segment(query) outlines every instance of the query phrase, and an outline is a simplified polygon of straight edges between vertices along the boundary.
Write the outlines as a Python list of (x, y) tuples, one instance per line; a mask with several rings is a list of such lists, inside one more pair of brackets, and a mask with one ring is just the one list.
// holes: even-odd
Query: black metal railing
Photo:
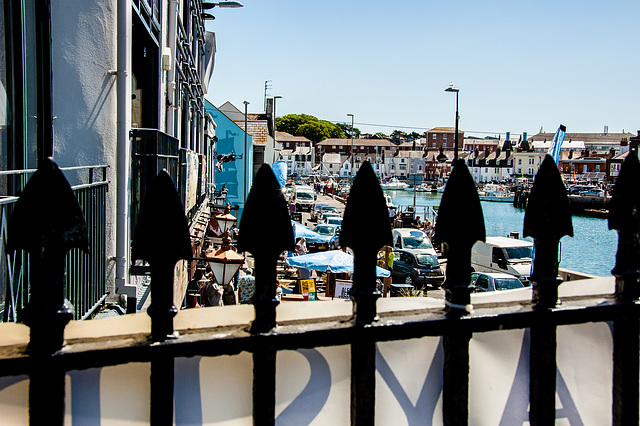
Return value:
[[(107, 294), (106, 287), (106, 196), (108, 185), (106, 173), (108, 165), (59, 168), (61, 171), (74, 176), (74, 180), (85, 182), (70, 186), (89, 225), (89, 234), (90, 248), (88, 254), (81, 254), (75, 249), (66, 255), (66, 267), (65, 284), (67, 297), (75, 307), (73, 319), (84, 319), (88, 318), (104, 300)], [(0, 268), (0, 322), (20, 322), (23, 308), (28, 304), (30, 296), (30, 257), (27, 252), (22, 250), (8, 251), (6, 247), (8, 220), (14, 210), (18, 197), (5, 196), (0, 199)], [(15, 181), (23, 181), (20, 190), (36, 170), (1, 171), (2, 175), (12, 176)], [(48, 214), (47, 208), (41, 212), (34, 211), (32, 217), (33, 227), (37, 227)]]
[[(255, 260), (255, 316), (250, 326), (225, 326), (217, 333), (215, 327), (178, 336), (172, 322), (177, 310), (172, 303), (174, 263), (191, 256), (187, 223), (174, 186), (166, 173), (160, 172), (146, 198), (134, 237), (133, 256), (151, 264), (151, 335), (69, 342), (62, 349), (65, 317), (63, 290), (51, 285), (61, 273), (53, 255), (73, 247), (82, 247), (81, 226), (75, 220), (49, 223), (65, 237), (45, 242), (59, 249), (41, 252), (39, 246), (26, 242), (20, 233), (8, 233), (12, 247), (25, 247), (50, 273), (33, 278), (45, 282), (33, 287), (33, 293), (48, 290), (37, 301), (43, 316), (29, 322), (31, 337), (28, 349), (20, 348), (0, 352), (0, 376), (30, 374), (30, 416), (32, 424), (62, 424), (64, 419), (65, 372), (135, 362), (151, 362), (150, 420), (154, 424), (171, 424), (174, 417), (174, 361), (185, 357), (231, 355), (246, 351), (253, 354), (253, 424), (275, 424), (276, 356), (282, 350), (347, 345), (351, 348), (351, 402), (351, 424), (368, 426), (375, 423), (376, 383), (376, 343), (442, 335), (444, 363), (442, 378), (442, 416), (444, 424), (468, 424), (469, 414), (469, 343), (475, 333), (503, 330), (530, 329), (528, 413), (531, 425), (553, 424), (556, 417), (556, 328), (563, 325), (613, 321), (613, 343), (612, 424), (619, 425), (638, 424), (639, 305), (640, 245), (640, 167), (635, 146), (625, 161), (613, 195), (609, 226), (619, 232), (619, 246), (615, 268), (616, 288), (614, 294), (573, 297), (558, 305), (558, 240), (572, 233), (571, 219), (557, 166), (548, 155), (537, 176), (525, 217), (524, 233), (534, 239), (535, 250), (532, 301), (470, 306), (470, 252), (474, 243), (485, 238), (484, 222), (479, 197), (464, 161), (456, 161), (442, 198), (436, 229), (436, 238), (447, 246), (448, 264), (444, 286), (446, 302), (445, 310), (393, 311), (378, 315), (376, 301), (380, 296), (375, 283), (376, 252), (390, 241), (390, 228), (383, 193), (370, 165), (365, 163), (354, 180), (345, 211), (341, 244), (354, 250), (354, 277), (351, 295), (353, 313), (350, 318), (327, 318), (308, 324), (292, 321), (276, 324), (276, 266), (279, 253), (293, 248), (294, 241), (286, 203), (276, 179), (268, 166), (263, 165), (255, 179), (241, 220), (238, 248), (252, 253)], [(50, 410), (41, 410), (45, 400)]]
[(155, 129), (133, 129), (130, 133), (132, 156), (132, 172), (131, 223), (131, 230), (135, 229), (137, 220), (141, 205), (146, 196), (151, 183), (161, 170), (165, 170), (174, 181), (178, 184), (181, 165), (179, 143), (178, 139)]

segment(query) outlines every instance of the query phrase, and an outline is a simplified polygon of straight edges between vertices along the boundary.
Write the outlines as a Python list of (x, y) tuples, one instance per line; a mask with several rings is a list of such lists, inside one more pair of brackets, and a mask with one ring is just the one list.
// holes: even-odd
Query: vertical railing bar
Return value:
[(275, 398), (276, 382), (276, 351), (272, 348), (265, 345), (259, 345), (267, 347), (262, 347), (253, 353), (253, 422), (255, 426), (270, 426), (275, 424), (275, 406), (276, 402)]
[(558, 248), (560, 239), (564, 236), (574, 236), (567, 194), (555, 160), (547, 153), (536, 175), (525, 214), (523, 228), (523, 236), (533, 238), (535, 253), (533, 263), (533, 270), (530, 277), (532, 284), (532, 302), (539, 317), (530, 329), (530, 404), (529, 419), (532, 426), (554, 424), (556, 415), (557, 345), (557, 329), (552, 317), (554, 308), (558, 305), (558, 288), (562, 281), (558, 274)]
[[(609, 208), (608, 227), (618, 232), (618, 244), (615, 267), (611, 270), (616, 279), (615, 294), (617, 302), (626, 305), (637, 304), (640, 297), (640, 218), (637, 213), (640, 208), (640, 195), (637, 188), (640, 183), (640, 166), (638, 160), (638, 145), (640, 141), (640, 130), (638, 136), (630, 138), (628, 154), (623, 163), (614, 188)], [(639, 342), (640, 328), (638, 315), (630, 315), (613, 321), (613, 390), (612, 424), (618, 426), (640, 424), (639, 392), (640, 378), (640, 346)]]
[(350, 416), (352, 425), (375, 425), (376, 376), (376, 342), (361, 333), (360, 332), (356, 339), (351, 345), (351, 414)]

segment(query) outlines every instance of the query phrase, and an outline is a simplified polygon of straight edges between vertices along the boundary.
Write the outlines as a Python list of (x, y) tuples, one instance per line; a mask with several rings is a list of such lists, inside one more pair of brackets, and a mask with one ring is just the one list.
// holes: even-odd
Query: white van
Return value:
[(293, 201), (296, 208), (296, 212), (311, 211), (315, 201), (314, 190), (310, 186), (304, 185), (294, 185), (292, 193)]
[(423, 231), (412, 228), (394, 228), (392, 233), (393, 245), (394, 249), (407, 249), (418, 250), (425, 254), (431, 254), (437, 256), (437, 254), (432, 244), (430, 239)]
[(472, 248), (471, 259), (471, 265), (474, 272), (497, 272), (510, 274), (516, 276), (527, 286), (529, 285), (529, 279), (532, 267), (533, 249), (533, 243), (529, 241), (505, 237), (487, 237), (485, 242), (478, 241)]

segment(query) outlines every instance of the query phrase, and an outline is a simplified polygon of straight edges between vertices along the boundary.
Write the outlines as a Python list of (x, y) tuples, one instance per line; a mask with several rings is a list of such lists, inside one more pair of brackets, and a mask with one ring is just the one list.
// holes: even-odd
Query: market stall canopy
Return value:
[(317, 242), (326, 241), (327, 237), (319, 234), (311, 230), (307, 227), (297, 222), (292, 220), (291, 222), (293, 227), (294, 232), (294, 236), (296, 240), (303, 237), (309, 242)]
[[(286, 259), (287, 264), (294, 267), (312, 269), (323, 272), (328, 271), (334, 273), (340, 273), (353, 272), (353, 256), (340, 250), (326, 251), (308, 254), (300, 256), (293, 256)], [(391, 272), (376, 266), (376, 276), (381, 277), (389, 277)]]

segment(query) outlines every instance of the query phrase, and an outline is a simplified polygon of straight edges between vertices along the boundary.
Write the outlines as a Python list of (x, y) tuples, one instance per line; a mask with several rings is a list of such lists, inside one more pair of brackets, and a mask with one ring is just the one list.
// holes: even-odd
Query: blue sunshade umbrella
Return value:
[(293, 228), (294, 232), (294, 236), (296, 239), (304, 237), (308, 242), (313, 242), (324, 241), (328, 238), (319, 234), (311, 230), (307, 227), (295, 221), (291, 221)]
[[(331, 250), (298, 256), (288, 257), (286, 260), (289, 265), (294, 267), (312, 269), (324, 272), (328, 270), (333, 273), (340, 273), (353, 272), (353, 256), (340, 250)], [(376, 266), (376, 276), (381, 277), (389, 277), (391, 272)]]

